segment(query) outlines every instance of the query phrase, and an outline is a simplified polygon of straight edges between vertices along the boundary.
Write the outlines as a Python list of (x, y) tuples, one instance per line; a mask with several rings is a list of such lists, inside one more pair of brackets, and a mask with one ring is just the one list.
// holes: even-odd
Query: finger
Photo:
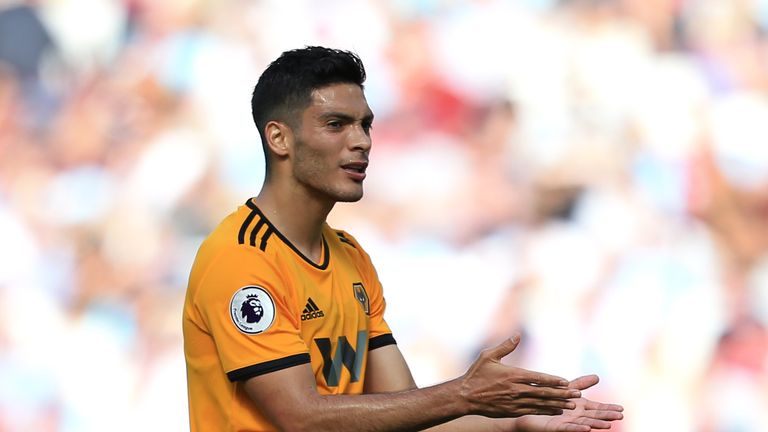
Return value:
[(603, 420), (586, 418), (579, 418), (576, 423), (587, 426), (593, 429), (611, 429), (611, 422)]
[(581, 392), (578, 390), (566, 388), (560, 388), (546, 387), (535, 385), (525, 385), (524, 383), (519, 391), (519, 395), (550, 399), (559, 399), (563, 400), (567, 399), (578, 398), (581, 396)]
[(525, 370), (526, 369), (517, 369), (523, 372), (518, 382), (522, 382), (538, 386), (555, 387), (566, 387), (569, 385), (569, 381), (561, 377), (544, 373)]
[(512, 410), (513, 416), (518, 417), (530, 415), (558, 416), (563, 414), (563, 410), (561, 409), (541, 407), (519, 407)]
[(498, 361), (502, 358), (506, 356), (516, 349), (520, 341), (520, 335), (516, 333), (510, 338), (495, 347), (488, 350), (487, 352), (489, 357), (494, 360)]
[(610, 421), (623, 419), (623, 415), (621, 412), (608, 410), (587, 410), (589, 411), (584, 411), (582, 415), (589, 418), (601, 420), (606, 420)]
[(591, 430), (590, 426), (570, 423), (565, 423), (558, 426), (557, 432), (587, 432)]
[(595, 385), (599, 382), (599, 376), (592, 374), (577, 378), (569, 382), (569, 387), (580, 390), (584, 390), (589, 388)]
[(560, 399), (544, 399), (525, 397), (515, 398), (513, 403), (516, 405), (527, 407), (547, 409), (565, 409), (572, 410), (576, 408), (576, 404), (572, 401)]
[(600, 403), (586, 399), (585, 408), (588, 410), (593, 410), (614, 411), (621, 412), (624, 410), (623, 406), (616, 404)]

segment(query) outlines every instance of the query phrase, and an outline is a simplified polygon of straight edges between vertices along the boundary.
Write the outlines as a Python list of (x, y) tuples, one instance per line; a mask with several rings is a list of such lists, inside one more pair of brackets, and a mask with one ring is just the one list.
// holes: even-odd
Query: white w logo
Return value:
[(330, 387), (335, 387), (339, 385), (340, 378), (342, 370), (342, 364), (351, 374), (350, 382), (358, 382), (361, 374), (363, 358), (367, 349), (368, 338), (368, 334), (367, 330), (360, 330), (357, 335), (356, 351), (354, 346), (350, 345), (346, 336), (339, 336), (335, 351), (332, 357), (332, 346), (329, 338), (318, 338), (314, 340), (320, 351), (323, 358), (323, 374), (327, 384)]

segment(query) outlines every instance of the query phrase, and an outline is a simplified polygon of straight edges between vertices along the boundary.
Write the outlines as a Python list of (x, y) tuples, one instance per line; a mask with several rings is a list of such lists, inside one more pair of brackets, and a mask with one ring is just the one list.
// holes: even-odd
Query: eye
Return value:
[(343, 127), (343, 123), (339, 120), (331, 120), (326, 123), (326, 126), (331, 129), (340, 129)]
[(372, 128), (373, 127), (372, 122), (363, 122), (362, 125), (362, 127), (366, 134), (370, 134), (370, 132)]

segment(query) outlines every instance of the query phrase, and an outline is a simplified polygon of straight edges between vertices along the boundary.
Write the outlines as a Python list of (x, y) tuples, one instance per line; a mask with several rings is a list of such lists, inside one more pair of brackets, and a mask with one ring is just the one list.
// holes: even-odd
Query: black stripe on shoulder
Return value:
[(265, 223), (265, 221), (263, 217), (259, 216), (259, 220), (258, 222), (252, 231), (250, 237), (250, 244), (251, 246), (255, 246), (256, 240), (257, 235), (259, 231)]
[(340, 241), (355, 248), (356, 248), (355, 244), (350, 240), (347, 238), (343, 232), (337, 231), (336, 233), (339, 238)]
[(238, 381), (243, 381), (258, 376), (277, 371), (298, 365), (310, 363), (310, 357), (308, 353), (302, 353), (253, 365), (235, 370), (227, 373), (228, 379), (233, 382)]
[(384, 346), (396, 344), (396, 341), (391, 333), (386, 333), (388, 334), (383, 334), (370, 339), (368, 346), (368, 350), (370, 351)]
[(325, 236), (322, 237), (323, 247), (323, 259), (322, 263), (318, 264), (308, 258), (287, 238), (274, 226), (253, 201), (253, 199), (249, 199), (245, 205), (257, 212), (258, 216), (264, 220), (269, 229), (265, 233), (261, 240), (265, 249), (267, 244), (266, 242), (271, 236), (273, 234), (281, 241), (289, 247), (300, 257), (306, 262), (318, 269), (323, 270), (327, 269), (330, 258), (330, 254), (327, 242)]
[(262, 237), (259, 247), (262, 251), (265, 251), (266, 249), (268, 239), (269, 239), (273, 232), (273, 229), (270, 227), (268, 227), (265, 233)]
[(241, 226), (238, 237), (238, 244), (245, 244), (245, 235), (248, 227), (256, 216), (258, 211), (252, 209), (246, 218)]

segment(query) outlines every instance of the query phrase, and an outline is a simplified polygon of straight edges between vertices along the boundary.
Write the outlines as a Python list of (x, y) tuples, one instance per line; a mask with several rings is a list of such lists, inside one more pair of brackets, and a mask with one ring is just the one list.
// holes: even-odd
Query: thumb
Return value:
[(501, 359), (509, 354), (516, 349), (520, 341), (520, 335), (516, 333), (511, 338), (507, 339), (500, 344), (495, 347), (488, 350), (487, 353), (490, 358), (497, 361)]
[(583, 390), (587, 389), (595, 385), (599, 382), (599, 377), (593, 374), (591, 375), (582, 376), (573, 380), (569, 383), (568, 387), (572, 389)]

